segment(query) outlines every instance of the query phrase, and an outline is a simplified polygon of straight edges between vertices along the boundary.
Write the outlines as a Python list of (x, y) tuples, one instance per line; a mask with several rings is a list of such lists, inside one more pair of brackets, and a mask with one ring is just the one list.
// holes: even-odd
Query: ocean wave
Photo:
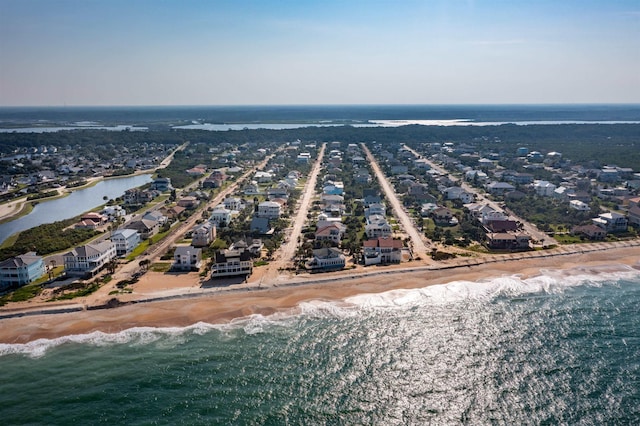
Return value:
[(637, 270), (629, 267), (616, 265), (610, 266), (557, 271), (543, 270), (541, 275), (525, 278), (519, 275), (502, 276), (478, 281), (455, 281), (444, 284), (412, 289), (401, 289), (372, 294), (362, 294), (344, 299), (348, 303), (363, 308), (374, 309), (378, 308), (407, 307), (434, 304), (444, 304), (467, 300), (490, 301), (500, 297), (513, 297), (540, 294), (562, 294), (568, 289), (581, 286), (592, 286), (599, 287), (608, 283), (613, 284), (625, 279), (637, 279), (640, 275)]
[(235, 319), (227, 323), (215, 324), (200, 322), (184, 327), (135, 327), (114, 333), (97, 331), (86, 334), (64, 336), (53, 339), (40, 339), (22, 344), (0, 344), (0, 356), (21, 355), (37, 358), (44, 356), (50, 349), (66, 344), (81, 344), (97, 346), (120, 345), (146, 345), (155, 344), (162, 348), (169, 348), (184, 343), (190, 335), (204, 335), (215, 330), (221, 332), (221, 338), (233, 338), (238, 331), (247, 335), (264, 333), (275, 327), (289, 327), (301, 319), (343, 319), (360, 315), (363, 310), (390, 309), (402, 309), (467, 301), (487, 302), (500, 297), (515, 297), (542, 294), (561, 294), (571, 288), (582, 286), (600, 287), (604, 285), (616, 285), (621, 280), (638, 280), (640, 273), (631, 267), (611, 266), (542, 271), (542, 275), (526, 278), (516, 275), (504, 276), (476, 281), (459, 281), (413, 289), (398, 289), (379, 293), (361, 294), (338, 301), (312, 300), (300, 303), (294, 308), (276, 312), (269, 315), (255, 314)]
[[(188, 333), (201, 335), (215, 328), (215, 325), (200, 322), (186, 327), (135, 327), (114, 333), (107, 333), (99, 331), (83, 334), (63, 336), (53, 339), (39, 339), (23, 344), (8, 344), (0, 343), (0, 356), (13, 355), (26, 355), (33, 358), (39, 358), (45, 355), (51, 349), (66, 344), (83, 344), (99, 347), (120, 344), (147, 345), (168, 337), (174, 338), (172, 346), (183, 341), (181, 337)], [(162, 344), (167, 347), (166, 341)]]

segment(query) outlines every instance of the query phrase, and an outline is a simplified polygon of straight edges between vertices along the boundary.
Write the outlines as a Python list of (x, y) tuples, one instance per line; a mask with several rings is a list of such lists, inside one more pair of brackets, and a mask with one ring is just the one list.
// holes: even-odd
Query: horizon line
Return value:
[(307, 104), (303, 103), (297, 104), (161, 104), (101, 105), (80, 104), (68, 105), (0, 105), (0, 109), (14, 109), (55, 108), (64, 109), (68, 108), (72, 109), (79, 108), (129, 108), (244, 108), (267, 107), (452, 107), (471, 106), (475, 107), (480, 106), (640, 106), (640, 102), (569, 102), (565, 103), (386, 103), (365, 103), (359, 104), (355, 103), (333, 104)]

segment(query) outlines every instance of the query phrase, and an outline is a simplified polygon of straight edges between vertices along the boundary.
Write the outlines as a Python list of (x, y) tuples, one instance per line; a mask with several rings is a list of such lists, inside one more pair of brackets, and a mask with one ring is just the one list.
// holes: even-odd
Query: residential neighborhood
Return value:
[[(167, 273), (197, 273), (203, 279), (221, 283), (235, 277), (248, 280), (254, 274), (273, 277), (285, 269), (300, 274), (391, 266), (414, 261), (438, 261), (453, 257), (547, 249), (566, 242), (598, 241), (636, 236), (640, 218), (640, 200), (635, 183), (640, 177), (634, 170), (607, 165), (597, 170), (577, 166), (559, 152), (547, 152), (521, 147), (511, 153), (476, 150), (472, 144), (440, 143), (409, 144), (349, 143), (334, 141), (323, 143), (295, 141), (256, 150), (239, 150), (230, 144), (204, 150), (196, 146), (188, 150), (198, 162), (179, 171), (159, 169), (149, 185), (129, 189), (118, 200), (111, 200), (100, 210), (83, 213), (71, 228), (90, 231), (100, 237), (62, 253), (56, 265), (30, 252), (6, 259), (0, 268), (3, 288), (13, 288), (50, 275), (89, 279), (116, 269), (118, 265), (139, 275), (152, 266)], [(541, 209), (557, 213), (558, 222), (530, 214)], [(28, 154), (31, 160), (62, 151), (49, 148)], [(153, 256), (160, 256), (166, 262), (146, 263)], [(153, 163), (147, 160), (135, 163), (136, 169)]]

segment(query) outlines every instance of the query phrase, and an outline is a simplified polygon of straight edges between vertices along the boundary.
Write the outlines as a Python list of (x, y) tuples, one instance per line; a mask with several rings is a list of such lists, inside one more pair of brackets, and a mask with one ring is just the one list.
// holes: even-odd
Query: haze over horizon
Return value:
[(538, 2), (416, 0), (398, 3), (389, 1), (245, 1), (233, 2), (189, 0), (160, 2), (148, 0), (88, 2), (84, 1), (0, 0), (0, 106), (302, 105), (407, 104), (520, 104), (640, 103), (640, 5), (637, 0)]

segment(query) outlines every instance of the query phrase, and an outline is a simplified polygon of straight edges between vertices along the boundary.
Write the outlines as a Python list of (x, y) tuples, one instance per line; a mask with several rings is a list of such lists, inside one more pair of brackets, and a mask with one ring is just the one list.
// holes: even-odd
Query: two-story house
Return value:
[(35, 252), (29, 252), (1, 262), (0, 263), (0, 290), (18, 287), (32, 282), (43, 276), (46, 271), (42, 256), (37, 256)]
[(68, 275), (93, 276), (105, 267), (111, 260), (115, 259), (117, 255), (116, 250), (116, 245), (111, 241), (104, 241), (97, 243), (93, 243), (77, 247), (68, 252), (63, 255), (65, 271)]
[(110, 240), (116, 245), (116, 255), (121, 256), (126, 255), (130, 253), (140, 244), (141, 240), (140, 234), (136, 230), (132, 229), (121, 229), (112, 232)]

